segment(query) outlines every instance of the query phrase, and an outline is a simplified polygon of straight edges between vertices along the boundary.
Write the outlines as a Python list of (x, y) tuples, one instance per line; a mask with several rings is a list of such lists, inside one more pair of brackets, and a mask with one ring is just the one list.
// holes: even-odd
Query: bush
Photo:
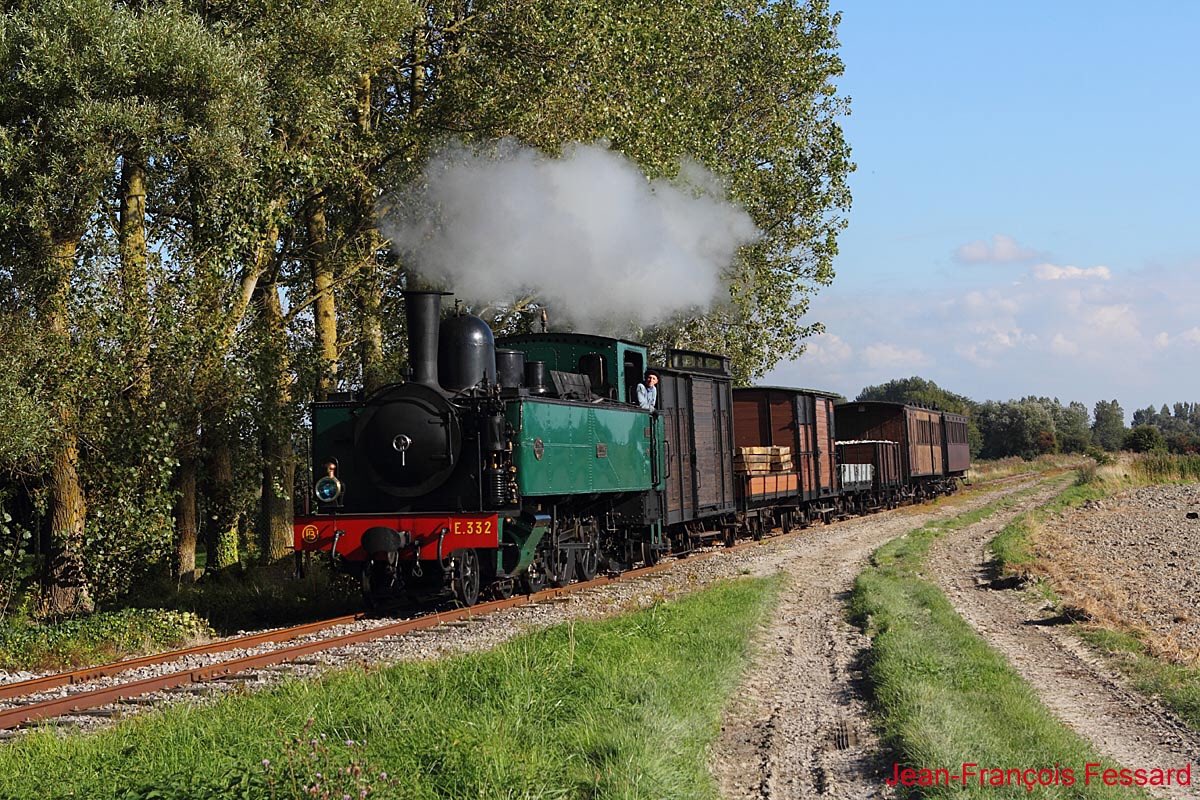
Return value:
[(193, 613), (152, 609), (127, 609), (121, 611), (107, 612), (50, 623), (38, 623), (25, 619), (14, 618), (0, 622), (0, 668), (7, 669), (57, 668), (99, 663), (120, 657), (176, 647), (196, 640), (209, 638), (215, 634), (203, 620)]
[(1124, 440), (1124, 449), (1138, 453), (1166, 450), (1166, 442), (1160, 430), (1152, 425), (1142, 425), (1134, 428), (1127, 433)]
[(1095, 464), (1089, 464), (1080, 468), (1078, 472), (1075, 484), (1082, 486), (1097, 482), (1099, 480), (1098, 471), (1098, 466)]
[(194, 613), (224, 635), (244, 629), (289, 625), (321, 617), (351, 613), (361, 609), (361, 588), (353, 576), (329, 571), (326, 559), (311, 559), (303, 580), (294, 578), (294, 564), (290, 558), (272, 565), (250, 567), (242, 574), (206, 575), (197, 583), (180, 586), (170, 579), (144, 585), (138, 597), (130, 600), (131, 604), (148, 608), (168, 608)]

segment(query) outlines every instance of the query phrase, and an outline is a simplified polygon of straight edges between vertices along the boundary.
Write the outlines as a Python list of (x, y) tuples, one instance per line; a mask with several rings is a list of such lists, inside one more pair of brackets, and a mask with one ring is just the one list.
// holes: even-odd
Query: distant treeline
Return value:
[(1020, 457), (1030, 458), (1049, 453), (1083, 453), (1093, 448), (1106, 451), (1129, 450), (1140, 452), (1163, 450), (1179, 453), (1200, 453), (1200, 403), (1179, 402), (1156, 411), (1152, 406), (1133, 412), (1133, 428), (1126, 427), (1124, 412), (1118, 400), (1098, 401), (1090, 413), (1086, 405), (1077, 401), (1063, 402), (1056, 398), (1029, 396), (1015, 400), (979, 402), (943, 389), (933, 382), (916, 376), (864, 388), (856, 399), (913, 403), (968, 415), (972, 455), (984, 458)]

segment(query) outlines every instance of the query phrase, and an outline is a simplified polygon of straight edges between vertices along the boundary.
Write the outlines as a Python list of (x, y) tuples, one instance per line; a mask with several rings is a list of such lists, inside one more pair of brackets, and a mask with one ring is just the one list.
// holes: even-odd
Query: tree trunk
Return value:
[[(383, 332), (381, 316), (382, 290), (375, 258), (375, 254), (383, 243), (377, 229), (374, 189), (370, 176), (364, 174), (356, 200), (357, 226), (360, 238), (359, 251), (363, 256), (363, 267), (360, 273), (358, 292), (359, 312), (361, 323), (359, 349), (364, 390), (369, 394), (387, 382), (383, 361)], [(363, 138), (370, 134), (372, 124), (371, 115), (372, 80), (369, 73), (362, 73), (356, 91), (356, 122)], [(415, 92), (420, 79), (415, 75), (420, 70), (414, 67), (413, 86)]]
[(308, 253), (313, 278), (315, 335), (317, 354), (320, 361), (316, 387), (316, 400), (324, 400), (336, 388), (338, 368), (337, 329), (335, 298), (333, 289), (334, 271), (329, 254), (325, 208), (323, 199), (317, 196), (309, 204), (306, 211), (306, 224), (309, 242)]
[[(76, 613), (91, 613), (94, 609), (82, 558), (86, 505), (77, 469), (78, 453), (75, 435), (71, 434), (55, 456), (51, 471), (51, 496), (50, 501), (51, 545), (40, 610), (46, 615), (53, 616)], [(68, 425), (72, 421), (59, 419)]]
[(149, 397), (151, 386), (149, 358), (150, 352), (150, 313), (149, 280), (145, 224), (145, 168), (140, 153), (134, 150), (125, 154), (122, 159), (118, 237), (121, 266), (122, 302), (128, 336), (125, 347), (128, 364), (133, 373), (133, 396), (142, 403)]
[[(95, 609), (84, 568), (83, 547), (86, 513), (86, 503), (78, 471), (78, 437), (75, 429), (76, 413), (70, 391), (62, 386), (53, 411), (60, 428), (61, 442), (54, 455), (49, 485), (50, 543), (38, 609), (44, 614), (54, 616), (75, 613), (89, 613)], [(53, 242), (48, 265), (56, 280), (44, 314), (44, 320), (52, 336), (67, 348), (70, 344), (67, 303), (77, 247), (77, 239)]]
[(262, 405), (264, 416), (262, 422), (262, 490), (258, 530), (261, 560), (265, 563), (273, 563), (289, 554), (293, 545), (292, 524), (293, 515), (292, 490), (294, 481), (295, 459), (291, 443), (291, 425), (287, 413), (292, 393), (287, 351), (287, 334), (277, 286), (272, 283), (264, 286), (260, 296), (263, 356), (261, 382), (263, 389)]
[(236, 504), (233, 471), (232, 445), (228, 431), (224, 430), (218, 420), (205, 425), (204, 435), (208, 443), (206, 450), (209, 454), (208, 518), (205, 527), (207, 558), (206, 571), (211, 574), (219, 574), (238, 564), (239, 513)]
[(364, 391), (369, 394), (382, 386), (386, 381), (383, 359), (383, 334), (381, 316), (382, 292), (375, 269), (369, 268), (363, 271), (359, 291), (361, 326), (360, 355), (362, 363), (363, 381)]
[(177, 494), (175, 511), (176, 527), (176, 576), (181, 583), (193, 583), (196, 576), (196, 552), (198, 528), (197, 511), (197, 463), (194, 455), (186, 455), (181, 460), (176, 478)]

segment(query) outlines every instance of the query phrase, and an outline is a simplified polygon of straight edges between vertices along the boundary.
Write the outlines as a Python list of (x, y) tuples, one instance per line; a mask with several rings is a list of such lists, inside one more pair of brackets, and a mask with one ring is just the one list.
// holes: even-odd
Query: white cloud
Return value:
[(835, 365), (844, 364), (853, 355), (853, 348), (837, 335), (827, 333), (816, 337), (807, 343), (804, 358), (820, 365)]
[(1043, 263), (1033, 267), (1033, 273), (1037, 279), (1047, 281), (1095, 278), (1101, 280), (1110, 280), (1111, 272), (1107, 266), (1099, 266), (1084, 268), (1073, 266), (1061, 266), (1048, 263)]
[(1167, 332), (1161, 332), (1153, 339), (1154, 346), (1159, 349), (1164, 349), (1170, 345), (1170, 338)]
[(1183, 332), (1179, 336), (1180, 339), (1191, 344), (1200, 344), (1200, 327), (1194, 327)]
[(967, 310), (975, 315), (993, 313), (999, 313), (1009, 315), (1017, 314), (1021, 305), (1014, 299), (994, 290), (984, 292), (975, 290), (968, 293), (965, 297), (963, 302)]
[(1084, 320), (1094, 334), (1101, 334), (1107, 337), (1116, 337), (1123, 340), (1134, 340), (1139, 338), (1140, 334), (1137, 316), (1129, 305), (1102, 305), (1092, 308), (1083, 315)]
[(973, 264), (986, 263), (1008, 263), (1030, 261), (1043, 256), (1037, 251), (1023, 246), (1011, 237), (1003, 234), (995, 234), (990, 242), (978, 240), (967, 243), (957, 248), (954, 254), (955, 259), (961, 263)]
[(1079, 345), (1059, 332), (1052, 338), (1050, 349), (1056, 354), (1061, 355), (1072, 356), (1078, 354), (1079, 350)]
[(905, 348), (889, 343), (881, 343), (868, 346), (863, 350), (863, 358), (865, 363), (872, 368), (908, 368), (924, 366), (932, 363), (930, 358), (918, 348)]

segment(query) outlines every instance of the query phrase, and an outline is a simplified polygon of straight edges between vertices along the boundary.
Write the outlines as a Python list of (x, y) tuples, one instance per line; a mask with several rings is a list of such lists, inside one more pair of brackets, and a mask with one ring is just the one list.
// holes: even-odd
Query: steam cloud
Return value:
[(399, 192), (385, 229), (396, 250), (425, 278), (441, 283), (471, 303), (505, 302), (526, 292), (549, 304), (553, 318), (595, 330), (658, 323), (681, 311), (708, 306), (722, 294), (723, 278), (739, 247), (757, 239), (760, 234), (747, 212), (726, 200), (719, 180), (695, 161), (683, 161), (678, 179), (648, 181), (639, 168), (624, 156), (601, 146), (570, 145), (558, 159), (508, 141), (492, 154), (456, 145), (437, 155), (425, 169), (422, 184)]

